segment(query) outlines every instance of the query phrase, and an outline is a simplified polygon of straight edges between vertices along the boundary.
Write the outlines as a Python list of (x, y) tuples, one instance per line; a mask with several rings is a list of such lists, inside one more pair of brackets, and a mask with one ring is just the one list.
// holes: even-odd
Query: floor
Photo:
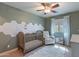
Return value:
[(57, 45), (52, 45), (41, 47), (37, 49), (34, 49), (36, 50), (29, 52), (31, 53), (26, 54), (25, 57), (71, 57), (71, 51), (69, 47), (66, 47), (62, 45), (56, 44)]
[(71, 43), (71, 49), (72, 55), (71, 53), (72, 57), (79, 57), (79, 43), (73, 43), (75, 42)]
[[(26, 54), (24, 57), (79, 57), (79, 43), (71, 43), (71, 47), (67, 47), (62, 45), (52, 45), (40, 47)], [(21, 51), (18, 50), (4, 55), (1, 57), (22, 57), (23, 55)]]
[(22, 51), (17, 49), (17, 50), (7, 53), (3, 53), (5, 54), (0, 55), (0, 57), (23, 57)]

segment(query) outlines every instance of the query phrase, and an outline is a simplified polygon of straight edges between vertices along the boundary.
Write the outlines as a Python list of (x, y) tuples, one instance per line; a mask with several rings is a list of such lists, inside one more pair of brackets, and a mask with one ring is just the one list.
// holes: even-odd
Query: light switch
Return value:
[(8, 45), (8, 49), (10, 46), (11, 45)]

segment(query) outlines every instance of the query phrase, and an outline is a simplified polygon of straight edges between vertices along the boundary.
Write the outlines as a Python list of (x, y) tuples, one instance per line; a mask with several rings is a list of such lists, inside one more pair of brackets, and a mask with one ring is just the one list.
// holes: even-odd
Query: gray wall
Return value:
[(76, 11), (76, 12), (65, 14), (53, 17), (51, 17), (47, 18), (45, 24), (46, 22), (46, 31), (47, 29), (50, 33), (50, 31), (51, 27), (50, 29), (51, 25), (51, 19), (53, 18), (60, 19), (65, 16), (68, 15), (70, 16), (70, 30), (71, 34), (79, 34), (79, 11)]
[(45, 30), (50, 32), (51, 30), (50, 31), (51, 24), (51, 20), (50, 19), (52, 18), (46, 18), (45, 21)]
[[(23, 21), (27, 23), (28, 24), (29, 23), (31, 23), (36, 24), (34, 23), (38, 24), (42, 24), (44, 27), (44, 18), (42, 18), (40, 17), (27, 12), (24, 12), (18, 9), (8, 6), (4, 4), (0, 3), (0, 25), (2, 25), (7, 22), (12, 22), (10, 21), (15, 20), (17, 23), (21, 23)], [(0, 33), (0, 52), (1, 52), (12, 49), (17, 47), (17, 38), (16, 37), (12, 37), (8, 35), (3, 34), (5, 33)], [(6, 46), (10, 45), (10, 47), (9, 48)]]
[(71, 15), (71, 20), (70, 18), (71, 26), (71, 33), (74, 34), (79, 34), (79, 12), (77, 12), (72, 14)]

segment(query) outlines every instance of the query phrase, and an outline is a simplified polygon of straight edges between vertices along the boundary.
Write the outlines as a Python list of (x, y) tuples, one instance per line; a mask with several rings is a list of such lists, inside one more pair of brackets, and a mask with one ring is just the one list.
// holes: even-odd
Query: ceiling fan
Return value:
[(59, 4), (57, 3), (41, 3), (41, 5), (45, 8), (37, 10), (38, 11), (43, 11), (44, 12), (44, 16), (45, 15), (50, 12), (56, 13), (58, 12), (52, 9), (59, 7)]

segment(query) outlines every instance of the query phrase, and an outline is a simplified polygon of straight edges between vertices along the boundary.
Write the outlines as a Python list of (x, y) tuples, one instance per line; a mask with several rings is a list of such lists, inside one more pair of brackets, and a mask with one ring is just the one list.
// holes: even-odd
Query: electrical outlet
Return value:
[(11, 45), (8, 45), (8, 49), (10, 46)]

